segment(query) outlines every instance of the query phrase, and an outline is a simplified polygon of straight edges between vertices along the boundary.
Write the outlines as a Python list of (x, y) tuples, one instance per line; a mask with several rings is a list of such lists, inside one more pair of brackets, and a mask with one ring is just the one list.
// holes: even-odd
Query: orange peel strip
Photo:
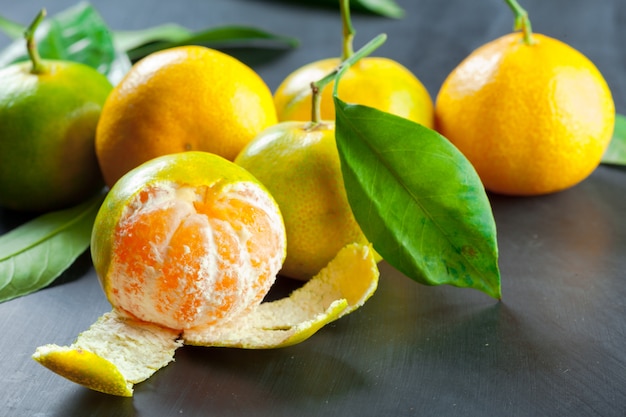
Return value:
[(342, 248), (334, 259), (314, 277), (287, 297), (276, 301), (263, 303), (246, 315), (220, 326), (186, 330), (183, 335), (184, 343), (194, 345), (232, 347), (255, 349), (274, 348), (289, 346), (306, 340), (325, 325), (353, 311), (365, 303), (367, 299), (373, 295), (377, 287), (379, 274), (372, 247), (354, 243)]
[(263, 303), (249, 312), (223, 325), (191, 329), (184, 332), (181, 341), (179, 332), (156, 325), (129, 319), (114, 310), (101, 316), (88, 330), (80, 334), (74, 343), (68, 347), (51, 344), (38, 347), (32, 358), (57, 374), (93, 390), (119, 396), (133, 396), (133, 385), (147, 379), (155, 372), (174, 360), (175, 350), (184, 344), (203, 346), (215, 346), (260, 349), (286, 347), (306, 340), (325, 325), (359, 308), (374, 294), (378, 284), (379, 273), (373, 249), (369, 246), (354, 243), (344, 247), (329, 264), (314, 277), (287, 297), (276, 301)]
[(101, 316), (89, 329), (81, 333), (69, 347), (50, 344), (38, 347), (33, 355), (33, 359), (54, 372), (72, 381), (97, 391), (120, 396), (132, 396), (133, 385), (146, 379), (173, 360), (175, 350), (183, 344), (179, 339), (179, 332), (156, 325), (136, 321), (125, 318), (114, 310)]

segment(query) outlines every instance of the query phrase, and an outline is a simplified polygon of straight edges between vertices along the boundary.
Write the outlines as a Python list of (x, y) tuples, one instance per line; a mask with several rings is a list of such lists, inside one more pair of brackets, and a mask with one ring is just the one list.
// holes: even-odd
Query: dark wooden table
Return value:
[[(326, 328), (302, 344), (280, 350), (258, 351), (185, 347), (177, 351), (175, 362), (136, 387), (134, 399), (119, 398), (93, 392), (60, 378), (29, 359), (36, 346), (47, 343), (67, 344), (110, 308), (101, 291), (87, 253), (53, 286), (31, 295), (0, 304), (0, 376), (0, 416), (79, 417), (92, 416), (482, 416), (586, 416), (619, 417), (626, 415), (626, 169), (603, 166), (579, 186), (557, 194), (533, 198), (491, 197), (498, 230), (503, 297), (500, 303), (475, 290), (417, 285), (383, 262), (379, 290), (363, 308)], [(98, 0), (92, 2), (113, 29), (138, 29), (166, 22), (176, 22), (193, 29), (234, 23), (252, 25), (301, 39), (299, 49), (261, 54), (249, 50), (236, 52), (275, 89), (286, 73), (310, 61), (339, 54), (340, 23), (337, 10), (273, 1), (233, 0), (185, 0), (177, 2)], [(434, 97), (447, 73), (474, 48), (511, 30), (513, 18), (503, 0), (398, 0), (408, 13), (402, 21), (364, 14), (354, 14), (357, 47), (382, 31), (390, 36), (378, 53), (398, 60), (416, 73)], [(626, 3), (618, 0), (589, 1), (581, 0), (524, 0), (536, 31), (562, 39), (589, 56), (604, 74), (614, 94), (618, 112), (626, 113), (626, 31), (620, 24), (626, 17)], [(52, 14), (74, 4), (73, 0), (2, 0), (1, 14), (26, 24), (43, 5)], [(17, 219), (0, 211), (0, 232), (12, 226)], [(276, 290), (287, 290), (290, 284), (282, 281)], [(7, 46), (8, 38), (0, 38), (0, 46)]]

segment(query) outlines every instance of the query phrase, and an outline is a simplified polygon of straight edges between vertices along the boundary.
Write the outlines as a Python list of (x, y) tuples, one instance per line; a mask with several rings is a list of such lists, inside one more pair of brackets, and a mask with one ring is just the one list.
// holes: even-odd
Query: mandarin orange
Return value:
[(488, 43), (473, 52), (453, 70), (444, 82), (436, 99), (436, 129), (458, 147), (475, 167), (486, 188), (493, 192), (512, 195), (536, 195), (556, 192), (570, 187), (584, 180), (599, 165), (601, 158), (611, 139), (615, 115), (614, 103), (608, 85), (595, 65), (581, 53), (564, 43), (540, 34), (532, 34), (532, 43), (524, 42), (524, 33), (511, 33)]
[(34, 41), (34, 31), (45, 14), (42, 10), (26, 32), (27, 44), (31, 60), (10, 65), (0, 70), (0, 206), (14, 210), (40, 212), (62, 209), (79, 203), (96, 194), (104, 185), (96, 158), (94, 143), (96, 128), (103, 104), (113, 87), (104, 75), (84, 64), (69, 61), (41, 59)]
[(107, 185), (112, 186), (120, 177), (133, 168), (150, 159), (167, 154), (193, 150), (212, 152), (230, 160), (259, 132), (277, 121), (271, 93), (266, 84), (254, 70), (235, 58), (215, 50), (199, 46), (182, 46), (153, 53), (136, 63), (126, 76), (112, 91), (103, 108), (96, 135), (96, 153)]
[[(431, 128), (434, 124), (432, 99), (424, 86), (412, 72), (397, 62), (383, 57), (366, 57), (352, 65), (344, 74), (338, 87), (338, 95), (343, 101), (365, 105), (403, 117)], [(330, 58), (308, 64), (296, 70), (285, 78), (274, 93), (274, 99), (279, 121), (311, 121), (312, 97), (310, 83), (321, 79), (335, 69), (342, 61), (338, 58)], [(323, 90), (321, 96), (321, 120), (335, 120), (334, 102), (332, 96), (334, 83), (330, 83)]]
[(335, 141), (335, 126), (333, 122), (322, 122), (314, 125), (306, 122), (293, 121), (280, 123), (262, 132), (241, 151), (234, 162), (250, 172), (266, 186), (279, 205), (285, 224), (287, 236), (287, 253), (281, 274), (300, 280), (308, 280), (329, 263), (343, 246), (355, 242), (369, 244), (355, 219), (347, 198)]

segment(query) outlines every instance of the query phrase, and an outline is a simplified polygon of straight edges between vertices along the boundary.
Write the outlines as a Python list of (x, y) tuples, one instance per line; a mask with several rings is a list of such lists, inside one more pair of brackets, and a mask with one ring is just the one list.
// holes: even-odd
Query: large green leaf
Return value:
[(602, 163), (616, 165), (626, 165), (626, 117), (617, 113), (615, 120), (615, 126), (613, 136), (608, 148), (602, 158)]
[(477, 173), (463, 155), (446, 139), (436, 132), (411, 121), (365, 106), (345, 103), (335, 96), (336, 114), (336, 137), (347, 194), (355, 216), (364, 233), (385, 260), (407, 276), (423, 284), (434, 285), (447, 284), (478, 289), (498, 299), (501, 295), (495, 223), (488, 198)]
[[(89, 65), (108, 77), (114, 85), (123, 77), (130, 68), (131, 64), (127, 55), (115, 48), (111, 32), (99, 14), (89, 3), (82, 2), (54, 16), (47, 18), (39, 25), (35, 37), (40, 55), (44, 58), (74, 61)], [(15, 40), (12, 44), (0, 53), (0, 68), (28, 58), (25, 41), (20, 38)]]
[(84, 203), (69, 209), (48, 213), (34, 219), (0, 236), (0, 302), (28, 294), (45, 287), (51, 283), (63, 272), (86, 250), (90, 243), (91, 232), (96, 215), (104, 196), (98, 195)]

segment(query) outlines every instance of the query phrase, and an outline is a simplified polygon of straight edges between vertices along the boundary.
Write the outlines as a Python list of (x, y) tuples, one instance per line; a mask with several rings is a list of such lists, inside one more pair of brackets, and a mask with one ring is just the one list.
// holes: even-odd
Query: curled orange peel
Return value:
[(350, 244), (343, 248), (330, 263), (314, 277), (287, 297), (275, 301), (262, 303), (247, 313), (224, 324), (186, 330), (182, 333), (156, 325), (133, 320), (114, 310), (103, 315), (87, 330), (79, 335), (75, 342), (68, 346), (50, 344), (38, 347), (32, 358), (59, 375), (93, 390), (120, 396), (133, 396), (133, 385), (149, 378), (156, 371), (174, 360), (175, 350), (184, 344), (200, 346), (232, 347), (251, 349), (264, 349), (284, 347), (299, 343), (309, 338), (325, 325), (340, 318), (362, 306), (374, 293), (377, 288), (379, 273), (373, 250), (370, 245)]

